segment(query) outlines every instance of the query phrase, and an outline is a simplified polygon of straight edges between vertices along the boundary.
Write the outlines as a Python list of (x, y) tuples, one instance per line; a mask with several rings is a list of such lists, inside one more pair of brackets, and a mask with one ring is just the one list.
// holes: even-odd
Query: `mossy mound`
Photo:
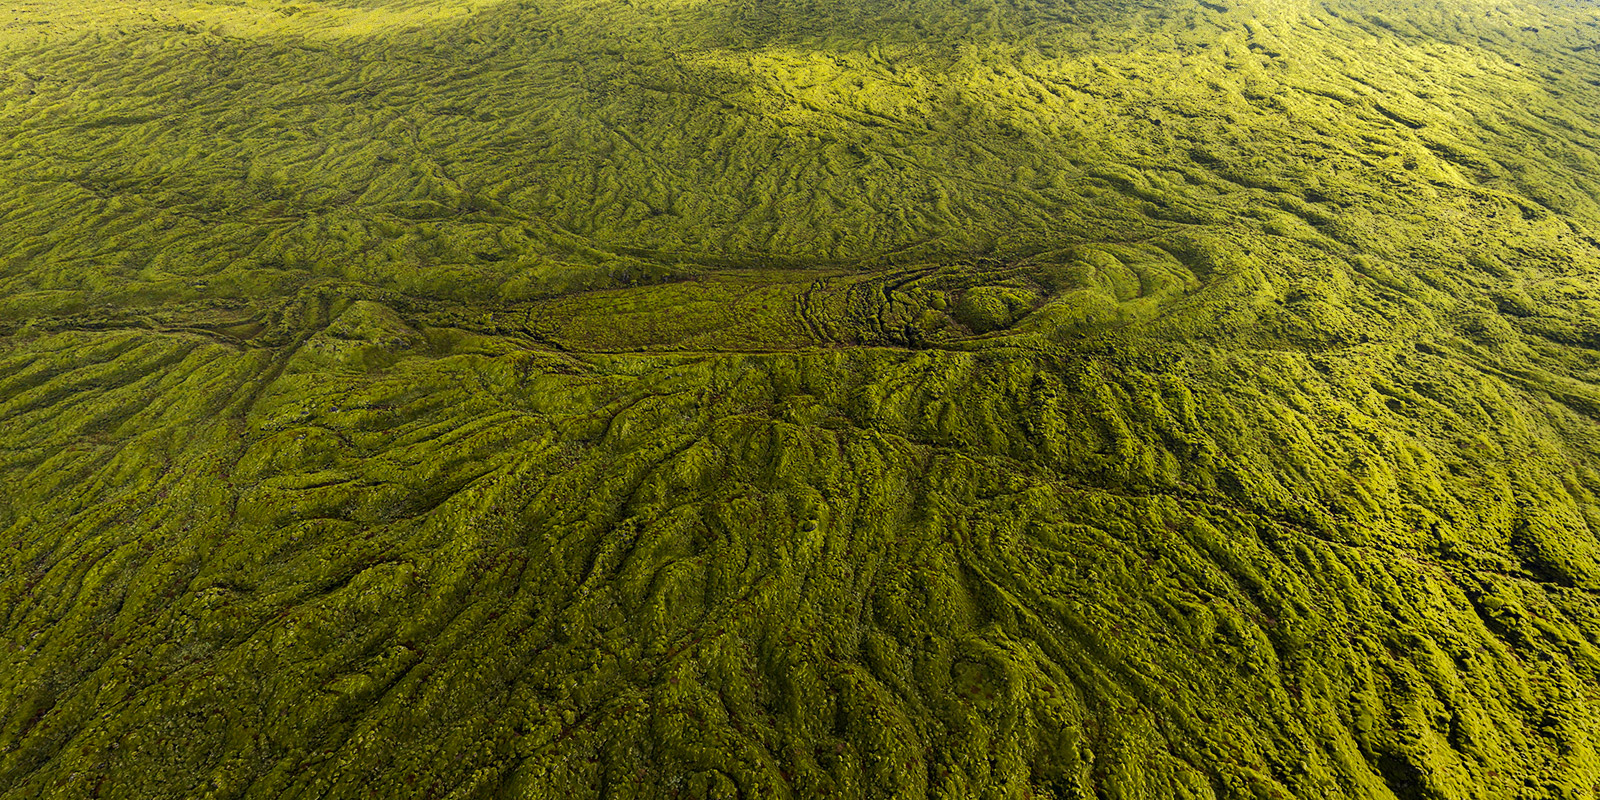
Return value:
[(963, 291), (953, 310), (954, 318), (976, 333), (987, 333), (1006, 328), (1032, 310), (1037, 301), (1037, 296), (1024, 290), (1000, 286), (980, 286)]

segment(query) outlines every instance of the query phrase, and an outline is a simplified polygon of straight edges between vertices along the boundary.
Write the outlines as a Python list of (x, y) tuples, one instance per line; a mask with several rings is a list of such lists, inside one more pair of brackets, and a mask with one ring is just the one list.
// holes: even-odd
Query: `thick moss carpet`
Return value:
[(1580, 0), (296, 0), (9, 0), (0, 6), (0, 798), (39, 798), (1312, 798), (1593, 800), (1600, 785), (1600, 5)]

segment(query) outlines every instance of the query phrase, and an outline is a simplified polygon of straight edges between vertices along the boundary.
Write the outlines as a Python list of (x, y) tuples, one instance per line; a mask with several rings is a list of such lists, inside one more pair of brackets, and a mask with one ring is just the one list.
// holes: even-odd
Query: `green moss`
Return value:
[(1600, 784), (1599, 406), (1595, 12), (1579, 5), (1227, 4), (859, 2), (163, 2), (31, 3), (0, 26), (0, 616), (0, 797), (386, 797), (1577, 798)]
[(976, 333), (987, 333), (1008, 327), (1031, 310), (1037, 299), (1032, 293), (1008, 287), (992, 286), (979, 286), (962, 293), (953, 310), (954, 318)]

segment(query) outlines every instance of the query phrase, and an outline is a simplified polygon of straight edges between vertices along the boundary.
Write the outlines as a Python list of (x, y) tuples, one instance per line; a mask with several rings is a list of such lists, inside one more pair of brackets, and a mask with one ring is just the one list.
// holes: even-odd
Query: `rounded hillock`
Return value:
[(975, 333), (988, 333), (1009, 327), (1032, 310), (1038, 301), (1037, 295), (1030, 291), (1007, 286), (978, 286), (962, 292), (952, 309), (952, 315), (959, 322)]

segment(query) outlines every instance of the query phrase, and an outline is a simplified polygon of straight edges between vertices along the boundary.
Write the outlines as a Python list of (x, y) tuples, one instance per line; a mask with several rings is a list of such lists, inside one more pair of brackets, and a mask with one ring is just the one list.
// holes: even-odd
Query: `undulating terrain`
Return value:
[(1600, 11), (1590, 0), (295, 0), (0, 1), (0, 798), (41, 798), (1312, 798), (1593, 800), (1600, 791)]

